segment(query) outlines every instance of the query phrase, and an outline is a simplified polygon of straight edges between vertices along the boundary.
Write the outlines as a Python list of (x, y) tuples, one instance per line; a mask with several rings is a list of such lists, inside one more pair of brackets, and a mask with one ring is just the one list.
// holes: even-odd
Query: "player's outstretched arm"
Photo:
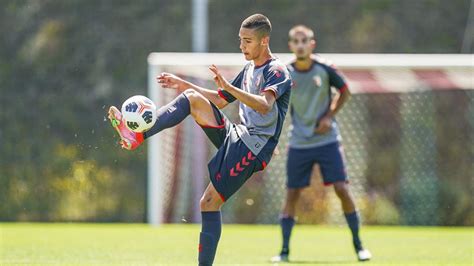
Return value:
[(218, 86), (225, 90), (234, 96), (238, 100), (249, 107), (262, 114), (266, 114), (271, 110), (274, 103), (276, 99), (275, 94), (271, 91), (266, 91), (259, 95), (255, 95), (244, 91), (235, 87), (222, 76), (218, 70), (217, 66), (213, 65), (208, 68), (215, 74), (214, 80)]
[(221, 98), (216, 91), (204, 88), (183, 79), (173, 74), (167, 73), (165, 72), (160, 74), (157, 78), (158, 83), (164, 88), (169, 88), (178, 90), (179, 93), (183, 92), (188, 89), (193, 89), (200, 93), (214, 104), (221, 109), (225, 107), (229, 103)]

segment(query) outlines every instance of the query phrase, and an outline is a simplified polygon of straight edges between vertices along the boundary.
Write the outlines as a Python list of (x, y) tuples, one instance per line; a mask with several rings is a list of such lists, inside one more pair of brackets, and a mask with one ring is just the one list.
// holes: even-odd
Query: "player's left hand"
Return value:
[(324, 116), (319, 120), (319, 122), (315, 130), (315, 133), (322, 134), (324, 134), (328, 132), (331, 128), (332, 121), (332, 117), (328, 115)]
[(217, 86), (225, 90), (231, 85), (222, 75), (216, 65), (215, 66), (214, 64), (209, 67), (209, 70), (215, 74), (214, 78), (214, 82), (215, 82)]

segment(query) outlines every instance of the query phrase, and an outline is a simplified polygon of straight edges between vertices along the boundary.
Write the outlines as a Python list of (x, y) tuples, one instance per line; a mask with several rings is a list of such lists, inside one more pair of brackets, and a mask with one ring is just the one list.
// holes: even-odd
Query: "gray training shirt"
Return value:
[[(270, 91), (274, 93), (276, 100), (270, 111), (266, 114), (261, 114), (241, 102), (239, 106), (239, 113), (241, 124), (237, 125), (239, 136), (248, 148), (261, 159), (268, 162), (278, 142), (281, 131), (283, 126), (283, 122), (288, 108), (291, 90), (291, 77), (285, 65), (279, 59), (273, 58), (259, 66), (255, 66), (253, 62), (248, 63), (232, 82), (235, 87), (252, 94), (259, 95), (266, 91)], [(237, 99), (227, 91), (220, 89), (218, 94), (228, 102), (232, 102)]]
[(312, 148), (332, 143), (341, 139), (337, 123), (333, 118), (331, 130), (324, 134), (319, 134), (315, 133), (315, 129), (320, 118), (326, 114), (329, 110), (331, 99), (331, 86), (342, 92), (347, 89), (346, 83), (342, 76), (332, 67), (313, 58), (313, 63), (309, 70), (303, 71), (296, 70), (293, 62), (287, 66), (293, 81), (293, 84), (290, 101), (290, 111), (292, 120), (292, 124), (290, 130), (290, 139), (289, 144), (291, 148)]

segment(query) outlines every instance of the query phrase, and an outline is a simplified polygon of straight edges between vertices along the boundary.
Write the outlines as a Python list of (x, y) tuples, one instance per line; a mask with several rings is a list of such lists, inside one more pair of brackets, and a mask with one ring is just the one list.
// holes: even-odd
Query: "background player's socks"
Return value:
[(200, 234), (199, 253), (199, 266), (212, 265), (216, 252), (221, 233), (221, 215), (220, 211), (212, 211), (210, 212), (201, 212), (202, 216), (202, 229)]
[(289, 243), (291, 234), (295, 221), (293, 217), (282, 217), (280, 221), (280, 223), (282, 230), (283, 243), (282, 248), (280, 255), (288, 255), (289, 253)]
[(352, 212), (354, 213), (344, 214), (349, 227), (352, 233), (353, 243), (355, 250), (358, 251), (363, 249), (360, 238), (359, 237), (359, 217), (357, 211)]
[(162, 107), (157, 110), (157, 121), (151, 129), (147, 131), (143, 134), (145, 139), (154, 135), (167, 128), (173, 127), (179, 123), (187, 117), (190, 113), (190, 103), (187, 97), (183, 93), (178, 96), (172, 101), (166, 105)]

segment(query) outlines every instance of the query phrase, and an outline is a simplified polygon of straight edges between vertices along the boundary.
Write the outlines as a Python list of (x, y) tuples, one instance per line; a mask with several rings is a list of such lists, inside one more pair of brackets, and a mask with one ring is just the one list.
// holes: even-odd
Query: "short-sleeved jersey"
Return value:
[(320, 118), (326, 114), (329, 110), (331, 102), (331, 86), (337, 89), (341, 92), (347, 89), (346, 83), (343, 77), (338, 73), (336, 69), (316, 59), (313, 59), (313, 65), (306, 71), (299, 71), (294, 67), (294, 62), (288, 65), (288, 69), (292, 77), (293, 81), (292, 93), (290, 103), (290, 110), (292, 121), (289, 145), (294, 148), (311, 148), (325, 145), (334, 142), (339, 141), (341, 138), (336, 120), (334, 118), (332, 124), (330, 131), (324, 134), (319, 134), (315, 133), (315, 129)]
[[(276, 100), (270, 111), (266, 114), (262, 114), (242, 103), (239, 104), (239, 110), (240, 124), (236, 125), (239, 133), (240, 137), (249, 149), (260, 159), (268, 162), (277, 144), (283, 126), (283, 122), (289, 105), (291, 89), (291, 77), (285, 65), (278, 59), (272, 58), (260, 66), (255, 66), (253, 62), (248, 63), (232, 82), (232, 85), (244, 91), (252, 94), (259, 95), (266, 91), (271, 91), (275, 96)], [(218, 94), (228, 102), (232, 102), (237, 99), (225, 90), (219, 89)]]

